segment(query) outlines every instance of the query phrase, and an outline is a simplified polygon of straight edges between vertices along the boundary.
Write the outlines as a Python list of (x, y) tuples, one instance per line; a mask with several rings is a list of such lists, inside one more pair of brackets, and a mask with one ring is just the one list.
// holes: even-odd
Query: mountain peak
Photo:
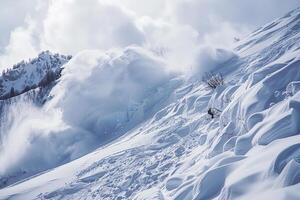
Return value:
[(49, 51), (43, 51), (35, 58), (28, 61), (22, 61), (8, 69), (3, 71), (0, 77), (0, 100), (4, 100), (24, 93), (32, 89), (44, 86), (55, 80), (59, 78), (62, 70), (62, 66), (68, 62), (72, 57), (58, 54), (54, 54)]

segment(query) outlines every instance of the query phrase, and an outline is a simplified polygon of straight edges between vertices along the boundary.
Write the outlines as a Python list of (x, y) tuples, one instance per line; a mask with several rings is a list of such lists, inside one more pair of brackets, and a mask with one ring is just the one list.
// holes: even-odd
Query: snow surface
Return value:
[[(38, 57), (28, 62), (23, 61), (13, 66), (13, 68), (2, 72), (0, 79), (0, 99), (4, 100), (13, 96), (19, 95), (32, 89), (35, 89), (43, 84), (43, 80), (46, 83), (47, 73), (52, 72), (54, 77), (53, 78), (54, 80), (59, 78), (63, 65), (68, 62), (71, 58), (71, 56), (66, 56), (57, 54), (53, 54), (48, 51), (46, 51), (39, 54)], [(14, 94), (10, 94), (12, 89)]]
[[(216, 50), (218, 57), (211, 65), (215, 73), (220, 72), (225, 78), (225, 85), (220, 86), (213, 91), (209, 90), (201, 80), (202, 69), (194, 71), (199, 73), (192, 77), (181, 76), (170, 72), (163, 58), (149, 51), (139, 47), (130, 47), (105, 53), (94, 51), (86, 51), (77, 55), (66, 65), (59, 83), (51, 91), (52, 98), (42, 107), (38, 108), (27, 102), (18, 102), (7, 115), (12, 121), (11, 127), (6, 130), (9, 136), (22, 133), (22, 137), (18, 137), (19, 145), (13, 149), (8, 145), (13, 143), (14, 137), (2, 146), (0, 158), (2, 176), (17, 175), (21, 172), (34, 174), (47, 169), (49, 170), (15, 183), (0, 190), (0, 199), (114, 199), (155, 200), (172, 199), (176, 200), (239, 199), (260, 199), (293, 200), (300, 199), (300, 135), (300, 86), (300, 10), (295, 10), (287, 15), (259, 29), (236, 45), (235, 54), (225, 50)], [(220, 117), (213, 119), (206, 114), (209, 106), (221, 110)], [(12, 151), (21, 152), (17, 158), (12, 158), (8, 155), (18, 155)], [(36, 163), (41, 165), (35, 170)]]

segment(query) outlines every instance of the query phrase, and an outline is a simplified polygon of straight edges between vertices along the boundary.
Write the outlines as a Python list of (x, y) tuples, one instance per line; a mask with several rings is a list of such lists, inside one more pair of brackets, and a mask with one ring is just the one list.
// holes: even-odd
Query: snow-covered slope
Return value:
[[(66, 56), (57, 54), (53, 54), (48, 51), (46, 51), (39, 54), (38, 57), (27, 62), (23, 61), (13, 66), (13, 68), (5, 70), (0, 78), (0, 127), (1, 161), (5, 160), (4, 152), (8, 145), (6, 140), (9, 138), (14, 141), (21, 140), (23, 133), (15, 134), (11, 134), (8, 130), (14, 123), (16, 127), (22, 125), (18, 122), (14, 121), (15, 119), (11, 117), (10, 113), (14, 108), (16, 112), (15, 115), (21, 115), (20, 111), (23, 110), (18, 109), (20, 102), (29, 102), (37, 106), (42, 106), (49, 98), (49, 93), (56, 83), (55, 81), (59, 78), (63, 69), (63, 65), (67, 63), (71, 58), (71, 56)], [(0, 189), (10, 184), (34, 174), (20, 169), (12, 173), (0, 174)], [(10, 153), (6, 159), (10, 162), (13, 160)], [(20, 151), (18, 154), (22, 154)], [(1, 166), (4, 166), (3, 162)]]
[(72, 56), (66, 56), (57, 54), (53, 54), (48, 51), (46, 51), (39, 54), (38, 57), (28, 62), (23, 61), (13, 66), (13, 68), (2, 72), (0, 79), (0, 99), (3, 100), (13, 97), (26, 92), (32, 89), (34, 89), (40, 86), (44, 86), (57, 79), (60, 77), (62, 66), (70, 60)]
[[(108, 53), (104, 55), (98, 52), (86, 52), (77, 56), (67, 64), (60, 82), (52, 91), (54, 98), (46, 105), (47, 109), (59, 107), (62, 111), (62, 120), (77, 133), (96, 134), (99, 140), (115, 139), (109, 143), (88, 154), (68, 163), (0, 190), (0, 199), (133, 199), (137, 200), (154, 199), (198, 200), (217, 199), (263, 199), (289, 200), (300, 199), (299, 191), (300, 187), (300, 125), (300, 10), (295, 10), (284, 17), (264, 26), (236, 45), (235, 55), (217, 66), (213, 73), (222, 73), (225, 78), (225, 84), (209, 91), (197, 74), (189, 78), (167, 74), (164, 70), (159, 71), (164, 65), (163, 61), (146, 51), (136, 48), (128, 48), (120, 53)], [(210, 107), (221, 111), (217, 118), (211, 119), (207, 112)], [(107, 131), (115, 134), (122, 137), (117, 138), (107, 135)], [(218, 50), (219, 54), (229, 55), (226, 51)], [(74, 111), (74, 105), (80, 106), (79, 111)], [(131, 93), (131, 88), (138, 92)]]

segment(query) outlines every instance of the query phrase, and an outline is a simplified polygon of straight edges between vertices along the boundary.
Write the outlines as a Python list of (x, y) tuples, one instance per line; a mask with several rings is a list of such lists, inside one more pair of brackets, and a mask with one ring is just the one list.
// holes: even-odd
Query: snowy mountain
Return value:
[(62, 66), (70, 60), (72, 56), (66, 56), (57, 54), (53, 54), (48, 51), (46, 51), (39, 54), (38, 57), (28, 62), (23, 61), (13, 66), (13, 68), (2, 72), (0, 79), (0, 99), (3, 100), (19, 95), (28, 91), (32, 89), (35, 89), (41, 86), (44, 86), (55, 80), (59, 78), (62, 70)]
[[(63, 69), (63, 65), (67, 63), (71, 58), (71, 56), (66, 56), (57, 54), (53, 54), (48, 51), (46, 51), (39, 54), (38, 57), (27, 62), (23, 61), (13, 66), (13, 67), (2, 72), (2, 76), (0, 78), (0, 116), (1, 120), (0, 124), (1, 128), (0, 133), (1, 148), (5, 146), (5, 141), (7, 137), (7, 128), (11, 126), (11, 122), (8, 114), (11, 107), (15, 107), (20, 102), (26, 101), (32, 103), (37, 106), (43, 105), (49, 98), (49, 93), (56, 83), (55, 81), (59, 78)], [(31, 175), (30, 173), (26, 173), (23, 169), (13, 174), (7, 174), (0, 176), (0, 188), (4, 187), (8, 185)], [(14, 138), (17, 140), (20, 138)]]
[[(17, 174), (23, 171), (36, 175), (15, 183), (0, 190), (0, 199), (131, 199), (138, 200), (153, 199), (198, 200), (217, 199), (221, 200), (242, 199), (261, 199), (292, 200), (300, 199), (300, 135), (300, 9), (299, 9), (259, 29), (237, 43), (234, 52), (219, 49), (215, 51), (211, 73), (206, 82), (202, 81), (203, 74), (195, 70), (191, 76), (174, 74), (168, 71), (164, 59), (151, 52), (140, 47), (132, 47), (108, 52), (88, 51), (81, 52), (65, 64), (60, 80), (51, 91), (52, 98), (41, 108), (36, 108), (27, 102), (22, 102), (7, 115), (16, 121), (17, 127), (10, 121), (11, 125), (5, 129), (7, 136), (0, 154), (0, 175)], [(214, 87), (207, 86), (207, 81), (221, 80), (219, 73), (225, 78)], [(17, 147), (10, 145), (12, 140), (20, 136), (16, 133), (23, 131)], [(23, 152), (15, 158), (10, 157), (10, 152)], [(214, 113), (213, 119), (208, 113), (209, 109)]]

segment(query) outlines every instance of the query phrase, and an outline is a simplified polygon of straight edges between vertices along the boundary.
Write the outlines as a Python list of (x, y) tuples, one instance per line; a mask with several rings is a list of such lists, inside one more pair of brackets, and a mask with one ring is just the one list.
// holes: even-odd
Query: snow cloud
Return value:
[[(165, 63), (151, 52), (138, 47), (129, 47), (121, 51), (117, 50), (106, 53), (96, 50), (89, 50), (83, 51), (73, 58), (65, 67), (61, 81), (54, 87), (51, 94), (53, 98), (42, 108), (38, 108), (25, 98), (9, 106), (1, 122), (1, 133), (2, 144), (0, 154), (0, 176), (20, 173), (24, 170), (28, 174), (37, 172), (67, 162), (85, 154), (105, 143), (123, 134), (128, 130), (149, 117), (159, 109), (163, 99), (167, 99), (175, 87), (176, 82), (170, 82), (173, 76), (167, 69)], [(43, 150), (46, 145), (47, 149)]]
[(133, 16), (118, 6), (93, 0), (81, 1), (78, 0), (74, 1), (67, 1), (52, 1), (49, 8), (47, 16), (44, 22), (44, 45), (56, 51), (60, 51), (63, 53), (70, 53), (74, 54), (84, 49), (101, 49), (106, 50), (115, 47), (125, 47), (132, 44), (141, 45), (144, 39), (142, 33), (135, 25)]
[(215, 32), (222, 27), (219, 26), (227, 22), (235, 28), (241, 30), (241, 28), (251, 29), (255, 29), (257, 26), (261, 26), (275, 18), (280, 17), (287, 12), (300, 6), (300, 2), (297, 0), (289, 0), (285, 1), (277, 0), (245, 0), (241, 1), (237, 0), (226, 0), (222, 1), (214, 0), (177, 0), (176, 3), (170, 4), (175, 6), (173, 6), (173, 11), (178, 21), (189, 24), (191, 25), (202, 33), (209, 32)]
[(37, 0), (13, 0), (15, 1), (7, 0), (1, 0), (0, 5), (0, 25), (1, 23), (0, 30), (1, 34), (0, 41), (0, 53), (7, 44), (8, 44), (10, 35), (12, 31), (18, 27), (23, 25), (24, 24), (24, 20), (27, 16), (31, 15), (34, 9), (37, 2)]
[(234, 36), (239, 37), (274, 18), (279, 17), (290, 10), (300, 5), (299, 0), (289, 0), (285, 1), (277, 0), (247, 0), (243, 1), (235, 0), (218, 1), (214, 0), (157, 0), (151, 1), (129, 0), (89, 0), (85, 1), (75, 0), (62, 0), (58, 1), (50, 0), (43, 1), (39, 0), (9, 1), (1, 1), (0, 12), (1, 31), (2, 35), (0, 43), (0, 68), (5, 68), (17, 62), (22, 58), (27, 59), (42, 50), (48, 49), (54, 51), (67, 54), (74, 54), (86, 49), (94, 49), (107, 50), (113, 48), (125, 47), (134, 44), (141, 46), (147, 46), (160, 51), (167, 52), (171, 65), (190, 65), (185, 61), (191, 58), (184, 53), (180, 62), (176, 58), (184, 52), (194, 51), (194, 47), (204, 43), (216, 46), (227, 46), (232, 43)]
[[(116, 132), (119, 126), (125, 128), (125, 124), (143, 117), (144, 110), (149, 110), (153, 103), (149, 95), (157, 92), (157, 88), (167, 83), (171, 76), (167, 70), (164, 62), (150, 52), (137, 47), (129, 47), (122, 51), (114, 51), (106, 54), (102, 54), (98, 51), (86, 51), (82, 52), (72, 59), (70, 63), (65, 66), (64, 74), (61, 80), (53, 91), (54, 98), (50, 106), (63, 108), (63, 113), (64, 121), (73, 126), (79, 126), (87, 131), (102, 135)], [(164, 96), (169, 92), (165, 92)]]

